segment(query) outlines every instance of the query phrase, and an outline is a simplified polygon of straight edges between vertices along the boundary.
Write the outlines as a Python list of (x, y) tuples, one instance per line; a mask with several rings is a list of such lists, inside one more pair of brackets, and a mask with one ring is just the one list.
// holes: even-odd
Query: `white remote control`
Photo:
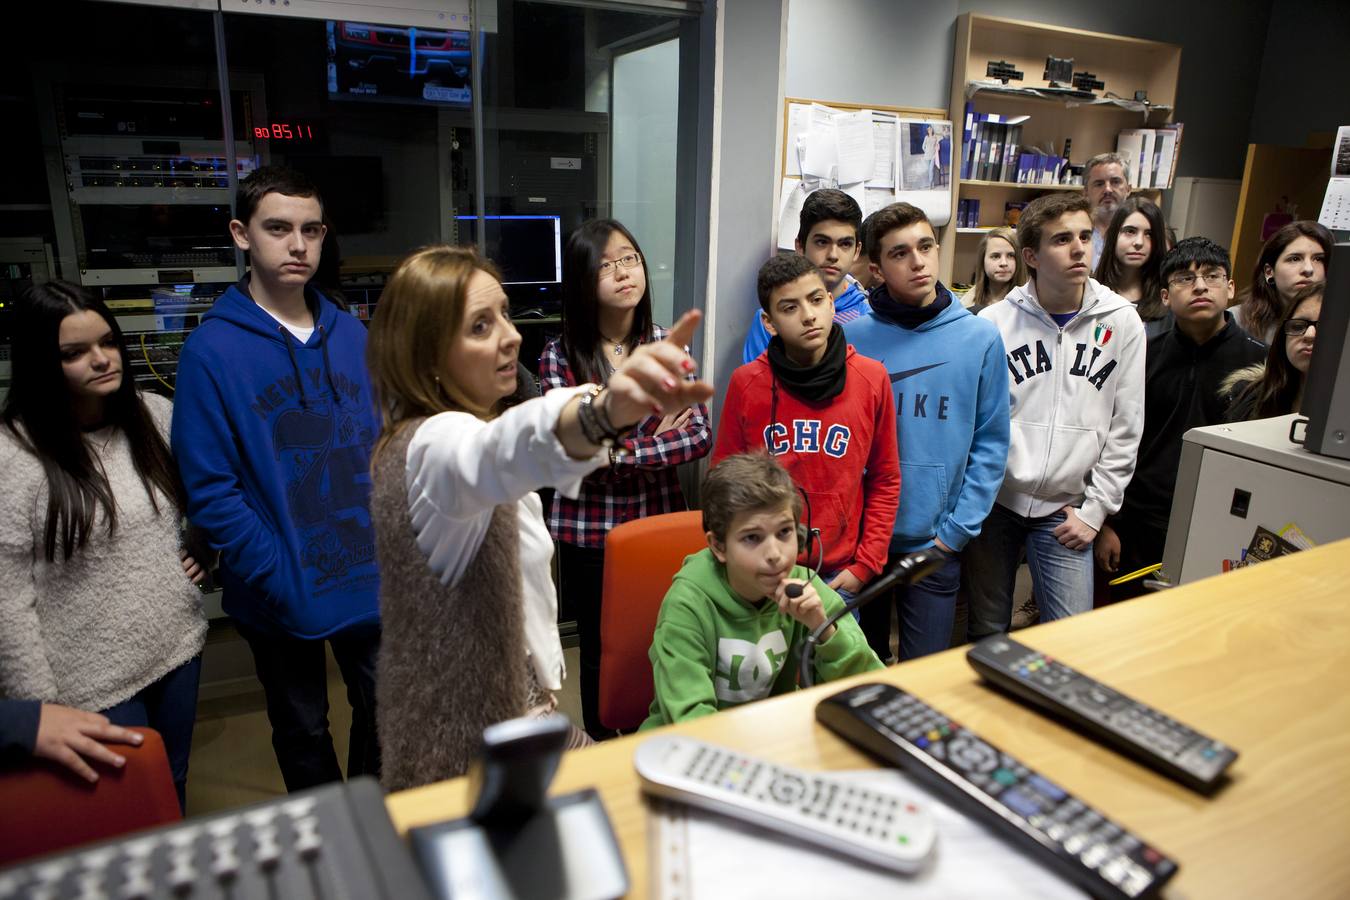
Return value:
[(920, 869), (934, 851), (937, 835), (933, 820), (926, 811), (900, 793), (871, 786), (864, 787), (829, 774), (794, 770), (694, 739), (677, 736), (654, 736), (639, 746), (634, 756), (634, 765), (642, 781), (644, 791), (743, 820), (894, 871), (909, 873)]

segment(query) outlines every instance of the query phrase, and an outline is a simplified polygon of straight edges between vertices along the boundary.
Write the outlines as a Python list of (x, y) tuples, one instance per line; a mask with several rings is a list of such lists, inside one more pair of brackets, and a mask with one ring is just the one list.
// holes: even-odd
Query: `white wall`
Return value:
[(746, 330), (757, 305), (754, 286), (759, 267), (774, 251), (770, 234), (777, 190), (776, 179), (783, 86), (784, 27), (788, 0), (722, 0), (715, 9), (722, 25), (715, 77), (716, 124), (713, 137), (712, 190), (705, 341), (709, 341), (702, 374), (718, 387), (716, 400), (719, 404), (732, 371), (739, 365)]

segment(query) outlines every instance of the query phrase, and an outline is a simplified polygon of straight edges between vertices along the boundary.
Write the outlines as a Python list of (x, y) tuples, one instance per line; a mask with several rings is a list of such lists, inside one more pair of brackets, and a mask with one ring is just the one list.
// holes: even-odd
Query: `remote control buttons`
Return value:
[(992, 748), (977, 739), (962, 735), (949, 742), (949, 761), (967, 770), (980, 773), (988, 773), (997, 768), (999, 763), (998, 756)]
[(794, 804), (801, 799), (805, 792), (805, 784), (801, 778), (787, 774), (780, 774), (771, 784), (769, 788), (770, 795), (777, 801), (787, 804)]

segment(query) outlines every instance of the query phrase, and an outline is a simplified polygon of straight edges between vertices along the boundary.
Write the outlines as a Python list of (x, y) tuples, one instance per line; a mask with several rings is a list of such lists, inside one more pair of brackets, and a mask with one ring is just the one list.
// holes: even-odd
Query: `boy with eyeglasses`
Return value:
[[(1164, 258), (1161, 269), (1162, 297), (1175, 318), (1171, 330), (1155, 336), (1147, 344), (1144, 427), (1134, 476), (1126, 490), (1122, 509), (1105, 523), (1094, 544), (1097, 564), (1108, 573), (1132, 572), (1162, 560), (1184, 433), (1192, 428), (1224, 422), (1227, 409), (1219, 387), (1228, 374), (1263, 360), (1267, 347), (1242, 330), (1227, 309), (1234, 295), (1229, 254), (1223, 247), (1204, 237), (1190, 237), (1178, 243)], [(1144, 592), (1141, 578), (1111, 588), (1112, 600), (1128, 599)]]

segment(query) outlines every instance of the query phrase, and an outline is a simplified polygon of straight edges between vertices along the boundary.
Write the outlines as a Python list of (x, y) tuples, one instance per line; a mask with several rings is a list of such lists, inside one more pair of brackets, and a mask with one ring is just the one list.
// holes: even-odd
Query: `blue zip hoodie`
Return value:
[(225, 611), (243, 623), (266, 632), (308, 639), (324, 638), (354, 626), (378, 621), (378, 575), (370, 510), (370, 454), (379, 429), (365, 358), (366, 328), (310, 287), (305, 290), (317, 327), (304, 345), (250, 298), (247, 279), (225, 291), (185, 343), (180, 354), (171, 443), (187, 493), (187, 516), (207, 533), (212, 546), (221, 551)]
[[(867, 297), (858, 282), (849, 277), (848, 288), (835, 302), (834, 323), (840, 325), (853, 322), (861, 316), (871, 312)], [(770, 339), (757, 306), (754, 316), (743, 347), (743, 364), (750, 363), (767, 349)], [(847, 335), (851, 337), (851, 330)]]
[[(939, 315), (911, 330), (887, 319), (875, 309), (849, 326), (848, 335), (857, 352), (881, 361), (889, 373), (897, 406), (897, 440), (903, 488), (893, 531), (891, 550), (905, 552), (931, 546), (936, 538), (957, 552), (979, 533), (1002, 483), (1009, 445), (1008, 376), (1003, 343), (997, 328), (969, 312), (954, 299)], [(941, 283), (937, 290), (950, 294)]]

